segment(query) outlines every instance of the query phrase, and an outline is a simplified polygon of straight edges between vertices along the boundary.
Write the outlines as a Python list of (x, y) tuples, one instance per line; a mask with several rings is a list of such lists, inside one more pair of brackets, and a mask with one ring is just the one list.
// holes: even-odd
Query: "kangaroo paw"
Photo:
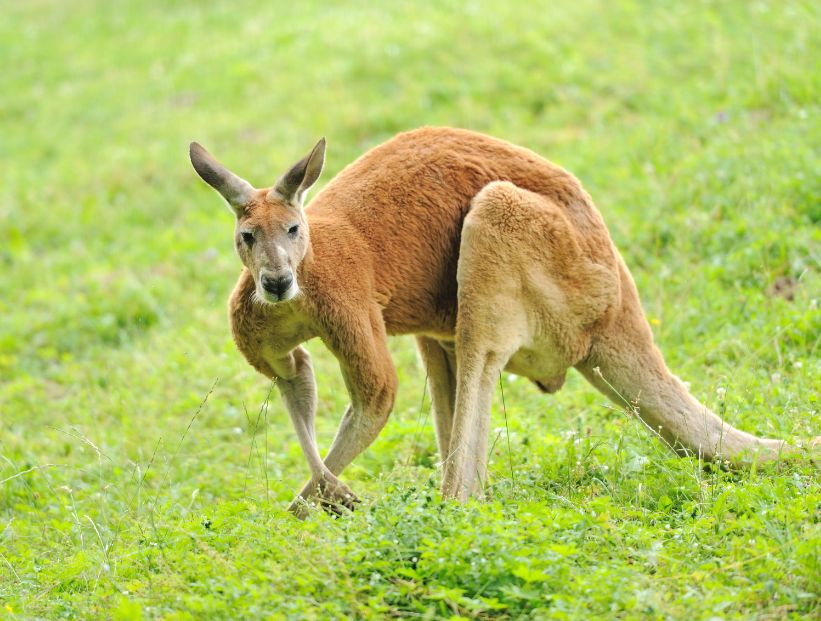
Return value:
[(287, 509), (300, 519), (306, 519), (313, 507), (318, 506), (331, 515), (340, 515), (346, 511), (354, 511), (357, 504), (361, 501), (348, 486), (332, 475), (326, 475), (321, 478), (312, 478), (290, 505)]

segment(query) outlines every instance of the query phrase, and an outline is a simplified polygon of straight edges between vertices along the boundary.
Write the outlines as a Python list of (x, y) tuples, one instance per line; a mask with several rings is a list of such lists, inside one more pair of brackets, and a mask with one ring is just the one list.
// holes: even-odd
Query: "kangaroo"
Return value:
[[(654, 341), (633, 280), (590, 196), (572, 174), (526, 149), (492, 137), (461, 129), (423, 128), (399, 134), (347, 166), (304, 208), (304, 199), (324, 169), (325, 138), (269, 188), (257, 189), (222, 166), (198, 142), (190, 145), (190, 159), (198, 175), (225, 199), (235, 216), (235, 246), (244, 267), (229, 300), (230, 327), (238, 349), (255, 369), (277, 383), (312, 475), (288, 509), (304, 517), (308, 501), (319, 501), (327, 510), (353, 509), (359, 499), (338, 477), (345, 467), (377, 437), (393, 408), (398, 378), (386, 344), (388, 335), (413, 334), (426, 369), (443, 472), (442, 497), (462, 501), (481, 490), (486, 474), (491, 396), (503, 369), (530, 379), (548, 393), (561, 388), (568, 368), (575, 367), (593, 386), (620, 405), (626, 404), (678, 454), (742, 462), (756, 452), (758, 460), (772, 460), (791, 447), (781, 440), (759, 438), (732, 427), (699, 402), (668, 369)], [(310, 358), (301, 343), (318, 336), (338, 360), (351, 400), (324, 461), (315, 442), (316, 385)]]

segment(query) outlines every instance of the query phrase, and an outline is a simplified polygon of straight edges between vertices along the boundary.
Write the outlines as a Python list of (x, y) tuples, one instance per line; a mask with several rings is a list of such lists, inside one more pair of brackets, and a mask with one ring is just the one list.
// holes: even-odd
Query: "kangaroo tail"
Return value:
[(625, 266), (621, 263), (621, 301), (608, 325), (594, 338), (588, 358), (577, 367), (590, 383), (612, 400), (635, 413), (677, 453), (698, 455), (707, 460), (728, 460), (732, 463), (743, 463), (757, 456), (758, 461), (770, 461), (796, 449), (782, 440), (760, 438), (731, 426), (694, 398), (680, 380), (669, 371), (659, 351), (653, 342), (652, 333), (641, 308), (635, 286)]

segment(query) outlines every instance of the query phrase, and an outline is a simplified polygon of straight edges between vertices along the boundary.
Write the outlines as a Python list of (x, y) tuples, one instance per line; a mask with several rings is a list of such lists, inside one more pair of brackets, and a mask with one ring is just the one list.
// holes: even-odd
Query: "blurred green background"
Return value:
[[(0, 3), (0, 529), (0, 617), (19, 618), (592, 618), (807, 618), (819, 612), (818, 471), (807, 462), (738, 474), (703, 471), (695, 461), (674, 459), (574, 375), (556, 396), (542, 396), (524, 380), (504, 377), (505, 404), (494, 411), (493, 501), (461, 507), (438, 502), (435, 444), (420, 370), (410, 338), (392, 340), (401, 388), (393, 417), (378, 441), (342, 476), (366, 500), (359, 512), (336, 522), (320, 514), (298, 524), (283, 510), (308, 473), (283, 408), (265, 380), (244, 363), (230, 339), (224, 303), (240, 268), (232, 249), (232, 216), (189, 167), (186, 144), (197, 139), (232, 169), (258, 186), (266, 186), (325, 134), (329, 161), (319, 187), (359, 154), (402, 130), (428, 124), (470, 127), (528, 147), (575, 173), (592, 194), (636, 279), (652, 327), (670, 365), (705, 403), (745, 430), (781, 438), (807, 438), (819, 432), (821, 199), (819, 176), (819, 11), (813, 2), (660, 2), (583, 0), (552, 2), (157, 2), (31, 0)], [(335, 362), (318, 342), (311, 342), (320, 392), (319, 442), (326, 447), (348, 399)]]

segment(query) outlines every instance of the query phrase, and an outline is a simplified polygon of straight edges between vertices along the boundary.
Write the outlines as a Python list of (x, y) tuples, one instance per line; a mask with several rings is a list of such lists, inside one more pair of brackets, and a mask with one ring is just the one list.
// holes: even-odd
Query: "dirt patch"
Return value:
[(778, 276), (766, 290), (765, 293), (770, 297), (781, 297), (789, 301), (793, 301), (799, 284), (797, 280), (790, 276)]

